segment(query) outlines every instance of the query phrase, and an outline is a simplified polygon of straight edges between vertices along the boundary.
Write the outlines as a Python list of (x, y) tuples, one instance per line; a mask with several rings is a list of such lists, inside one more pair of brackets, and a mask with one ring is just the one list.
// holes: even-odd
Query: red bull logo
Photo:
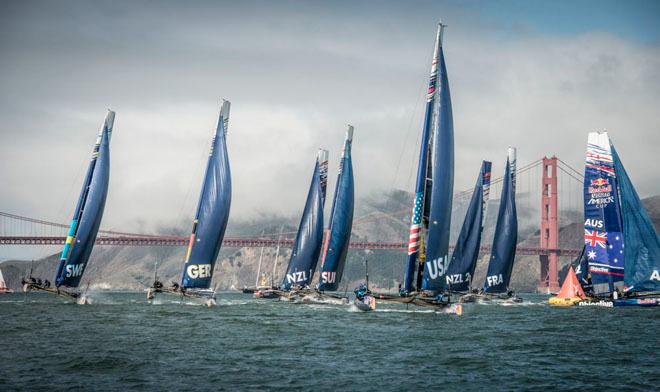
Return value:
[(591, 185), (594, 186), (602, 186), (610, 183), (608, 179), (600, 178), (598, 178), (594, 180), (591, 180)]
[(598, 178), (590, 181), (590, 185), (588, 188), (588, 192), (591, 194), (603, 194), (600, 196), (607, 196), (612, 190), (612, 186), (608, 179), (602, 178)]

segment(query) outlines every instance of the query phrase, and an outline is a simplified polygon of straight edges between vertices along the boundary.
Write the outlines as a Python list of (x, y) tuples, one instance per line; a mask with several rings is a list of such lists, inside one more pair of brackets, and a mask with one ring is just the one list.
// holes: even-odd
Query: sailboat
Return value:
[(23, 289), (26, 293), (32, 290), (48, 292), (74, 300), (81, 304), (88, 303), (87, 297), (78, 288), (89, 261), (90, 256), (95, 243), (104, 210), (108, 189), (110, 165), (110, 140), (112, 135), (115, 116), (115, 112), (109, 111), (95, 143), (83, 185), (61, 255), (55, 278), (55, 287), (51, 287), (51, 282), (47, 280), (36, 279), (31, 276), (23, 280)]
[(351, 234), (354, 208), (354, 185), (351, 152), (354, 127), (348, 124), (343, 148), (332, 206), (329, 225), (325, 233), (325, 238), (321, 258), (319, 280), (316, 290), (302, 295), (302, 299), (308, 301), (317, 301), (347, 303), (348, 299), (343, 296), (329, 293), (337, 290), (341, 281), (348, 251)]
[(561, 288), (558, 294), (549, 299), (549, 304), (555, 306), (573, 306), (586, 299), (584, 291), (572, 266), (570, 266)]
[(515, 177), (516, 169), (516, 149), (510, 147), (508, 153), (496, 226), (486, 280), (481, 293), (471, 293), (461, 297), (461, 302), (490, 301), (523, 302), (509, 287), (516, 252), (517, 236), (517, 215), (515, 199), (515, 193), (516, 181)]
[(448, 291), (455, 293), (469, 293), (472, 289), (472, 280), (478, 259), (484, 222), (486, 214), (486, 208), (488, 201), (490, 192), (491, 170), (492, 163), (488, 161), (483, 161), (464, 221), (462, 228), (455, 246), (446, 276)]
[(421, 142), (409, 240), (407, 264), (404, 280), (399, 295), (373, 294), (379, 301), (409, 303), (426, 306), (446, 307), (449, 303), (449, 297), (445, 295), (453, 192), (454, 160), (454, 148), (452, 107), (442, 43), (444, 25), (440, 22), (437, 31), (428, 89), (424, 124)]
[(274, 291), (277, 296), (284, 299), (293, 299), (302, 291), (307, 291), (314, 275), (321, 250), (323, 235), (323, 209), (325, 201), (327, 182), (328, 158), (328, 151), (321, 148), (318, 152), (314, 167), (313, 174), (305, 206), (297, 232), (288, 266), (284, 277), (279, 289)]
[(2, 270), (0, 270), (0, 294), (14, 293), (13, 292), (13, 290), (9, 289), (6, 284), (5, 280), (2, 273)]
[(172, 282), (171, 286), (166, 288), (159, 279), (156, 271), (153, 285), (149, 289), (147, 295), (149, 300), (155, 299), (156, 294), (161, 293), (171, 294), (202, 301), (209, 306), (215, 305), (215, 289), (210, 289), (216, 261), (224, 236), (229, 216), (231, 201), (231, 176), (226, 144), (226, 135), (228, 126), (230, 107), (230, 101), (223, 100), (216, 131), (212, 141), (203, 183), (190, 237), (180, 282)]
[(585, 165), (584, 190), (585, 218), (584, 229), (585, 252), (588, 265), (588, 278), (592, 284), (592, 297), (578, 305), (623, 306), (660, 306), (660, 240), (652, 222), (637, 193), (607, 132), (591, 132), (588, 137)]

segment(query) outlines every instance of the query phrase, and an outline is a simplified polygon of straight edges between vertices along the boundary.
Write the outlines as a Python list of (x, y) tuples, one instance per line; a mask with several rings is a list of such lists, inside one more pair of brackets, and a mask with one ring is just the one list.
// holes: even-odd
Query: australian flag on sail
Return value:
[(621, 214), (619, 204), (618, 185), (611, 152), (609, 139), (606, 133), (594, 133), (589, 133), (585, 164), (584, 191), (585, 215), (584, 234), (585, 251), (595, 294), (608, 294), (618, 287), (623, 289), (624, 266), (624, 249)]

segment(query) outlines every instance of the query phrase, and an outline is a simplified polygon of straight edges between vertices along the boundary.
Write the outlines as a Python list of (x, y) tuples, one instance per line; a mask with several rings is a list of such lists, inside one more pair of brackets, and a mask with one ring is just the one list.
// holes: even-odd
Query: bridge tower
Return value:
[(543, 173), (542, 178), (541, 207), (540, 238), (540, 248), (545, 251), (539, 256), (540, 260), (541, 274), (538, 286), (538, 292), (546, 294), (558, 292), (559, 288), (558, 279), (558, 251), (559, 247), (558, 234), (558, 208), (557, 177), (557, 158), (554, 156), (550, 158), (544, 157), (542, 164)]

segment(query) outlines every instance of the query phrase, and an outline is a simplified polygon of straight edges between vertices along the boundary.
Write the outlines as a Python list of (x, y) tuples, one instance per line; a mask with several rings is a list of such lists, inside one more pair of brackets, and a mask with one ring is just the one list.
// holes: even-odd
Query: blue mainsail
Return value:
[[(423, 243), (429, 221), (430, 205), (426, 203), (432, 193), (432, 167), (434, 163), (430, 161), (431, 143), (433, 142), (434, 122), (437, 107), (436, 106), (438, 71), (438, 66), (442, 52), (441, 44), (444, 25), (439, 24), (437, 31), (428, 88), (426, 109), (421, 141), (417, 175), (408, 246), (408, 260), (403, 285), (403, 292), (408, 293), (414, 291), (413, 283), (416, 276), (422, 277), (421, 270), (418, 266), (420, 259), (420, 250), (423, 250)], [(445, 69), (444, 74), (445, 81), (441, 86), (447, 87)], [(422, 283), (418, 278), (417, 287), (421, 287)], [(447, 89), (446, 97), (449, 97)], [(442, 63), (444, 68), (444, 57)], [(451, 116), (451, 107), (449, 111)]]
[(285, 276), (281, 285), (282, 289), (287, 290), (298, 287), (304, 287), (309, 285), (315, 270), (321, 250), (323, 235), (323, 210), (327, 181), (328, 150), (319, 150), (318, 157), (315, 163), (313, 174), (305, 206), (298, 230)]
[(596, 295), (608, 295), (618, 287), (623, 292), (624, 266), (624, 259), (623, 255), (624, 245), (623, 225), (619, 201), (619, 190), (617, 174), (615, 170), (609, 138), (607, 133), (592, 132), (588, 136), (588, 140), (585, 163), (584, 190), (584, 235), (585, 249), (593, 285), (593, 290)]
[(625, 291), (630, 292), (660, 292), (660, 241), (654, 226), (635, 189), (623, 165), (615, 148), (611, 144), (611, 149), (620, 192), (621, 211), (623, 216), (623, 234), (625, 246), (624, 263), (624, 275)]
[(582, 250), (579, 256), (573, 261), (572, 265), (574, 268), (575, 274), (583, 289), (585, 289), (585, 287), (590, 285), (588, 276), (589, 276), (588, 266), (588, 262), (586, 256), (585, 247), (583, 246)]
[(223, 239), (229, 216), (231, 201), (231, 176), (226, 143), (226, 135), (229, 117), (230, 102), (224, 100), (220, 113), (217, 128), (212, 143), (199, 200), (185, 261), (182, 279), (182, 288), (206, 289), (210, 287), (213, 275), (214, 267)]
[(485, 283), (484, 286), (484, 291), (488, 293), (502, 293), (507, 292), (511, 277), (515, 256), (517, 240), (517, 215), (515, 199), (515, 178), (516, 166), (515, 149), (510, 147), (503, 182), (503, 186), (493, 242), (491, 256)]
[(82, 188), (63, 250), (56, 274), (56, 286), (78, 287), (92, 251), (103, 215), (108, 189), (110, 162), (110, 152), (109, 145), (115, 117), (115, 112), (109, 110), (103, 126), (97, 138)]
[(349, 125), (346, 135), (332, 207), (330, 217), (329, 227), (326, 232), (325, 244), (321, 258), (321, 264), (318, 289), (322, 291), (336, 291), (342, 278), (351, 235), (354, 207), (354, 185), (351, 155), (353, 127)]
[(435, 127), (432, 139), (432, 171), (431, 176), (432, 188), (429, 201), (429, 215), (424, 268), (421, 289), (437, 292), (444, 289), (446, 284), (446, 270), (448, 263), (448, 256), (454, 177), (454, 145), (452, 107), (447, 73), (442, 46), (442, 24), (440, 30), (439, 61), (439, 82), (437, 106), (437, 113), (435, 117)]
[(483, 161), (462, 228), (455, 246), (453, 254), (447, 270), (447, 286), (451, 291), (464, 292), (470, 290), (472, 281), (478, 258), (480, 248), (485, 212), (485, 206), (488, 201), (491, 173), (491, 162), (487, 161)]

